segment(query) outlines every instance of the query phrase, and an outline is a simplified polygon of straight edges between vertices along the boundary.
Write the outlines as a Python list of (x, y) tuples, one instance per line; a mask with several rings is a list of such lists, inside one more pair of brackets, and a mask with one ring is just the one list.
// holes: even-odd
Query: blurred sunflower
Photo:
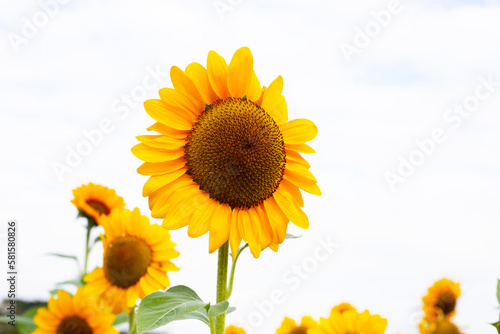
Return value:
[(315, 327), (318, 323), (312, 317), (308, 316), (302, 317), (300, 325), (297, 325), (295, 320), (285, 317), (282, 323), (280, 328), (275, 332), (278, 334), (307, 334), (309, 329)]
[(225, 60), (214, 51), (209, 51), (206, 69), (198, 63), (192, 63), (183, 71), (174, 65), (170, 74), (174, 88), (164, 88), (159, 91), (160, 99), (145, 101), (145, 111), (158, 122), (147, 129), (157, 131), (159, 135), (137, 136), (141, 143), (131, 148), (134, 155), (145, 162), (138, 170), (139, 174), (151, 176), (143, 187), (143, 196), (149, 196), (149, 204), (153, 217), (164, 219), (163, 226), (168, 229), (177, 229), (188, 225), (188, 236), (197, 237), (209, 232), (209, 251), (214, 252), (229, 239), (234, 256), (242, 240), (248, 243), (253, 256), (258, 257), (262, 249), (269, 247), (276, 251), (285, 238), (288, 221), (302, 228), (309, 227), (308, 218), (302, 210), (303, 201), (300, 189), (317, 195), (321, 193), (316, 180), (309, 170), (310, 165), (299, 153), (315, 153), (306, 143), (317, 135), (317, 128), (313, 122), (303, 119), (288, 121), (286, 101), (282, 95), (283, 81), (281, 75), (266, 88), (262, 88), (253, 69), (253, 56), (248, 48), (244, 47), (237, 50), (228, 66)]
[(106, 307), (110, 307), (112, 313), (128, 312), (135, 306), (137, 299), (170, 285), (169, 279), (166, 272), (179, 270), (170, 260), (180, 255), (174, 248), (175, 244), (170, 239), (169, 232), (158, 225), (150, 224), (148, 218), (140, 214), (139, 209), (132, 211), (126, 210), (115, 210), (108, 216), (103, 218), (101, 223), (104, 228), (104, 235), (100, 235), (104, 246), (103, 267), (96, 269), (84, 277), (86, 293), (97, 298)]
[(455, 313), (456, 302), (461, 293), (459, 284), (445, 278), (444, 278), (436, 282), (435, 282), (433, 286), (428, 289), (428, 294), (422, 298), (424, 305), (423, 309), (425, 314), (425, 319), (432, 321), (438, 318), (443, 318), (450, 319)]
[(466, 333), (461, 333), (457, 326), (450, 321), (445, 319), (429, 322), (424, 319), (419, 325), (420, 331), (421, 334), (464, 334)]
[(115, 319), (115, 316), (102, 310), (97, 304), (82, 292), (81, 287), (73, 297), (65, 291), (61, 290), (57, 291), (57, 300), (52, 295), (48, 302), (48, 308), (39, 308), (33, 319), (38, 328), (32, 334), (112, 334), (119, 333), (112, 325)]
[(347, 303), (341, 303), (336, 306), (332, 308), (331, 313), (336, 312), (342, 313), (346, 311), (352, 310), (356, 311), (356, 310), (351, 304)]
[(377, 315), (372, 315), (367, 311), (359, 313), (355, 310), (348, 310), (343, 312), (331, 312), (331, 313), (329, 318), (321, 318), (318, 326), (311, 329), (306, 333), (310, 334), (384, 334), (387, 326), (387, 320)]
[(109, 215), (113, 209), (121, 209), (125, 207), (125, 204), (122, 197), (118, 196), (114, 190), (100, 185), (89, 183), (89, 184), (81, 186), (73, 190), (74, 199), (70, 201), (78, 208), (80, 215), (91, 219), (100, 225), (100, 217)]
[(225, 329), (225, 334), (245, 334), (245, 331), (241, 328), (233, 326), (230, 326)]

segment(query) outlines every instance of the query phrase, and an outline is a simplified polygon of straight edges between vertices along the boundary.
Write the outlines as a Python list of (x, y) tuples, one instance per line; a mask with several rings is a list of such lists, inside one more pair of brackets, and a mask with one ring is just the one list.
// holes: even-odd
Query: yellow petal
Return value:
[(166, 135), (173, 138), (185, 140), (190, 132), (187, 130), (179, 130), (165, 125), (159, 122), (156, 122), (151, 126), (146, 129), (149, 131), (155, 131), (161, 134)]
[(251, 218), (250, 213), (251, 210), (243, 209), (239, 213), (238, 218), (240, 223), (238, 224), (240, 233), (245, 241), (248, 242), (250, 250), (252, 254), (255, 258), (259, 257), (261, 252), (261, 248), (259, 240), (259, 232), (258, 228), (253, 228), (258, 222), (253, 221), (253, 215)]
[(247, 90), (250, 85), (252, 79), (253, 71), (253, 57), (249, 48), (247, 47), (242, 47), (236, 51), (232, 58), (227, 71), (227, 85), (229, 92), (232, 97), (240, 98), (246, 95)]
[(170, 73), (172, 83), (175, 89), (178, 90), (189, 98), (195, 105), (199, 109), (203, 110), (205, 106), (204, 101), (200, 93), (197, 88), (193, 82), (181, 69), (176, 66), (172, 66)]
[(188, 97), (176, 90), (171, 88), (161, 88), (159, 93), (161, 100), (170, 111), (184, 117), (189, 120), (192, 125), (197, 121), (197, 117), (204, 109), (197, 108)]
[(191, 216), (194, 212), (195, 207), (194, 200), (194, 196), (200, 191), (197, 185), (193, 185), (180, 189), (173, 194), (168, 204), (164, 221), (163, 222), (163, 227), (169, 230), (173, 230), (181, 228), (189, 224)]
[(184, 149), (182, 148), (175, 150), (169, 150), (154, 148), (141, 143), (134, 146), (131, 150), (134, 155), (141, 160), (147, 162), (162, 162), (174, 160), (184, 156)]
[(309, 141), (315, 138), (318, 132), (316, 125), (311, 121), (307, 119), (296, 119), (279, 126), (281, 132), (286, 143), (295, 144), (301, 144)]
[(298, 174), (296, 174), (288, 170), (285, 170), (284, 177), (284, 178), (303, 190), (314, 195), (321, 196), (322, 194), (320, 189), (316, 182), (310, 180)]
[(188, 76), (193, 82), (196, 86), (201, 94), (206, 105), (210, 105), (218, 98), (216, 93), (213, 90), (208, 77), (207, 71), (201, 64), (197, 63), (192, 63), (186, 67), (185, 71)]
[(240, 246), (242, 238), (238, 230), (238, 216), (240, 209), (236, 208), (234, 208), (231, 216), (230, 229), (230, 244), (233, 261), (234, 261)]
[(163, 175), (159, 175), (151, 176), (146, 182), (143, 187), (143, 195), (144, 197), (148, 196), (151, 192), (156, 190), (172, 182), (182, 176), (187, 170), (186, 166), (180, 169)]
[(262, 88), (258, 79), (255, 73), (256, 72), (253, 72), (251, 81), (246, 93), (247, 97), (247, 99), (253, 102), (257, 102), (260, 98), (262, 93)]
[(286, 160), (289, 161), (294, 161), (299, 163), (303, 165), (304, 167), (309, 168), (310, 168), (310, 164), (307, 161), (307, 160), (302, 157), (298, 152), (291, 150), (285, 150), (286, 152)]
[(226, 204), (222, 204), (217, 207), (212, 216), (210, 224), (209, 245), (209, 253), (212, 253), (223, 245), (229, 238), (229, 233), (231, 218), (231, 208)]
[(152, 99), (144, 102), (145, 109), (149, 116), (150, 116), (157, 121), (175, 129), (180, 130), (191, 130), (193, 124), (192, 120), (192, 116), (187, 113), (183, 114), (172, 110), (168, 108), (166, 104), (162, 100)]
[(306, 215), (300, 208), (296, 203), (296, 202), (291, 195), (284, 191), (279, 191), (279, 189), (272, 195), (278, 204), (280, 208), (296, 226), (306, 229), (309, 227), (309, 223), (308, 219)]
[(164, 210), (163, 207), (167, 206), (169, 200), (172, 194), (179, 189), (192, 185), (194, 183), (190, 175), (184, 174), (174, 181), (166, 186), (159, 189), (153, 192), (149, 196), (149, 206), (152, 212), (152, 216), (156, 218), (161, 218), (165, 216), (161, 216), (157, 215), (158, 211)]
[(139, 294), (137, 290), (138, 290), (136, 286), (130, 286), (126, 291), (126, 305), (128, 308), (132, 308), (135, 306), (136, 306), (137, 299), (139, 298)]
[(210, 51), (208, 55), (207, 64), (208, 77), (210, 82), (211, 86), (216, 94), (222, 99), (230, 96), (227, 86), (227, 71), (228, 67), (226, 61), (219, 55), (214, 51)]
[(161, 175), (172, 172), (181, 168), (185, 166), (186, 160), (182, 157), (175, 160), (168, 161), (155, 163), (146, 162), (141, 165), (137, 170), (138, 173), (142, 175)]
[(283, 80), (281, 76), (278, 76), (269, 86), (266, 90), (263, 97), (262, 101), (261, 106), (267, 113), (271, 115), (278, 125), (280, 125), (287, 122), (288, 116), (286, 106), (286, 102), (282, 95), (283, 84)]
[(167, 136), (163, 135), (144, 135), (135, 137), (141, 142), (151, 147), (166, 149), (171, 150), (175, 150), (180, 148), (186, 144), (186, 140), (181, 140)]
[(268, 215), (270, 224), (274, 234), (278, 236), (277, 241), (282, 244), (286, 236), (287, 226), (289, 219), (283, 212), (280, 208), (276, 201), (272, 196), (263, 202), (266, 213)]
[(308, 154), (312, 153), (316, 153), (316, 152), (313, 148), (306, 144), (291, 144), (285, 143), (285, 149)]
[(216, 201), (211, 199), (205, 195), (205, 201), (200, 203), (193, 213), (188, 229), (188, 236), (195, 238), (204, 234), (209, 230), (211, 217), (214, 211), (218, 205), (216, 205)]
[(285, 178), (281, 180), (280, 184), (280, 188), (289, 193), (294, 199), (299, 206), (302, 207), (304, 206), (304, 203), (302, 195), (298, 187), (289, 181)]

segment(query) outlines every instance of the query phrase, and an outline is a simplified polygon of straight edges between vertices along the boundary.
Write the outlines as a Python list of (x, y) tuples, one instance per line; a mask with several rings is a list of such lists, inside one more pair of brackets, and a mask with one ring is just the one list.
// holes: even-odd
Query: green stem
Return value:
[(88, 258), (90, 251), (89, 243), (90, 241), (90, 234), (92, 227), (90, 220), (87, 225), (86, 245), (85, 250), (85, 258), (83, 272), (82, 278), (87, 274)]
[[(227, 275), (228, 269), (229, 247), (229, 242), (227, 242), (219, 248), (218, 255), (218, 260), (217, 283), (217, 303), (227, 300)], [(225, 328), (225, 313), (217, 316), (215, 322), (216, 334), (224, 334)]]
[(129, 329), (128, 333), (131, 334), (135, 334), (137, 333), (136, 329), (135, 316), (135, 306), (131, 311), (129, 315)]
[(215, 334), (215, 324), (214, 319), (213, 317), (209, 317), (210, 323), (210, 332), (211, 334)]
[(250, 245), (246, 244), (244, 244), (246, 245), (239, 249), (233, 262), (232, 265), (229, 284), (227, 292), (226, 300), (228, 300), (232, 293), (234, 278), (235, 270), (237, 261), (239, 257), (243, 250), (247, 248)]

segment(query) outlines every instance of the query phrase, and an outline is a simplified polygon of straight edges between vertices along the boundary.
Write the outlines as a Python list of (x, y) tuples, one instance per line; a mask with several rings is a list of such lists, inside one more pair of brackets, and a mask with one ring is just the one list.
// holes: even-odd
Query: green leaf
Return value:
[(492, 325), (497, 329), (498, 333), (500, 333), (500, 321), (498, 322), (490, 324)]
[(500, 278), (497, 282), (497, 291), (496, 296), (497, 294), (497, 299), (500, 305)]
[(47, 255), (54, 256), (64, 258), (71, 259), (77, 262), (78, 264), (78, 260), (76, 256), (63, 254), (54, 253), (50, 253)]
[(34, 331), (35, 331), (37, 327), (34, 322), (33, 318), (36, 314), (40, 306), (36, 306), (38, 307), (33, 307), (27, 310), (21, 315), (16, 316), (16, 325), (20, 334), (30, 334)]
[(127, 314), (124, 312), (121, 313), (116, 315), (115, 322), (114, 320), (113, 326), (119, 325), (120, 324), (125, 323), (127, 322), (129, 318)]
[(63, 285), (73, 285), (77, 287), (79, 287), (83, 286), (83, 282), (80, 280), (70, 280), (62, 282), (56, 284), (57, 287), (59, 287)]
[(231, 307), (231, 306), (227, 308), (226, 314), (234, 313), (232, 312), (236, 311), (236, 307)]
[(301, 236), (296, 236), (289, 233), (286, 233), (285, 239), (295, 239), (303, 237)]
[(214, 317), (221, 314), (225, 313), (228, 309), (229, 307), (229, 303), (228, 301), (224, 301), (209, 307), (208, 312), (208, 316), (210, 317)]
[(164, 292), (155, 292), (143, 298), (139, 306), (137, 313), (138, 333), (140, 334), (163, 326), (173, 321), (188, 319), (194, 319), (202, 321), (207, 324), (209, 324), (208, 314), (204, 308), (208, 303), (203, 302), (193, 290), (185, 286), (174, 286)]

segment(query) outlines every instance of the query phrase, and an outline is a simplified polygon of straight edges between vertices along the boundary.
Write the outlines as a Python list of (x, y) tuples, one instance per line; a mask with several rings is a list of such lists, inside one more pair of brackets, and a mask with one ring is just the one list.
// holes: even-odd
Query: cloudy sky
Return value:
[[(265, 1), (236, 0), (178, 1), (59, 0), (29, 1), (2, 0), (0, 7), (0, 181), (0, 220), (19, 220), (19, 297), (45, 300), (56, 282), (73, 278), (77, 271), (72, 263), (45, 255), (52, 252), (84, 255), (84, 222), (75, 218), (77, 212), (70, 202), (73, 188), (92, 181), (116, 189), (131, 208), (138, 207), (149, 216), (147, 201), (140, 193), (146, 178), (135, 173), (140, 163), (129, 150), (152, 122), (141, 106), (144, 100), (158, 97), (158, 88), (172, 87), (168, 75), (171, 65), (183, 68), (194, 61), (204, 64), (209, 50), (215, 50), (229, 61), (236, 48), (247, 45), (253, 51), (256, 74), (265, 86), (280, 74), (283, 78), (290, 118), (309, 118), (318, 125), (319, 135), (311, 144), (318, 153), (308, 156), (324, 196), (304, 196), (311, 226), (306, 232), (290, 225), (289, 231), (303, 238), (286, 241), (277, 253), (266, 250), (257, 261), (248, 252), (241, 257), (231, 303), (239, 309), (227, 320), (256, 333), (273, 333), (284, 316), (327, 316), (333, 304), (345, 301), (389, 319), (388, 333), (415, 333), (423, 296), (434, 281), (444, 276), (462, 283), (462, 296), (458, 303), (457, 325), (469, 333), (495, 333), (489, 323), (498, 319), (495, 285), (500, 273), (500, 112), (500, 1), (445, 0)], [(192, 286), (204, 300), (215, 300), (216, 254), (209, 255), (207, 238), (189, 239), (185, 229), (171, 233), (182, 255), (177, 261), (183, 270), (171, 275), (172, 283)], [(182, 333), (207, 330), (203, 324), (190, 321), (171, 325), (163, 332)], [(86, 146), (87, 135), (105, 130), (101, 138)], [(102, 254), (97, 248), (92, 254), (91, 266), (99, 265)], [(78, 149), (87, 151), (79, 158), (73, 156)], [(281, 302), (269, 304), (278, 293)]]

